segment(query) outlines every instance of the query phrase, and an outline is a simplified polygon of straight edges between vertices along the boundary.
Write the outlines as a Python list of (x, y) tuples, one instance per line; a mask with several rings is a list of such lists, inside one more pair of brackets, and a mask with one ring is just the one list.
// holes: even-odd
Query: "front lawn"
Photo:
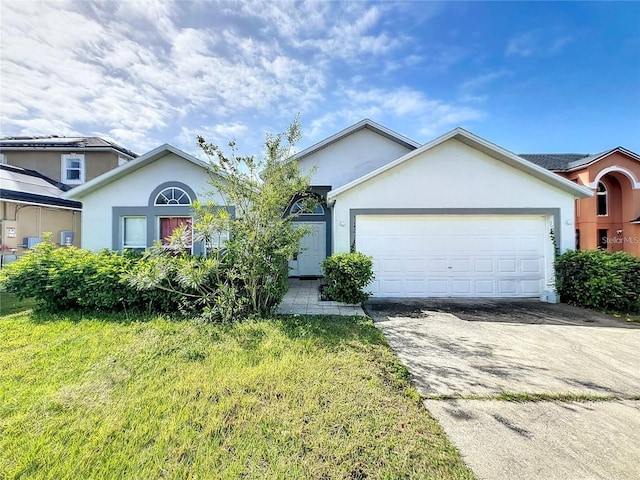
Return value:
[(15, 295), (5, 292), (0, 292), (0, 316), (6, 315), (22, 311), (36, 307), (36, 300), (29, 298), (30, 299), (19, 300)]
[(102, 479), (147, 478), (213, 479), (222, 478), (370, 478), (473, 478), (433, 418), (425, 411), (407, 380), (408, 376), (374, 325), (367, 319), (320, 317), (245, 322), (226, 326), (153, 318), (56, 316), (28, 313), (0, 317), (0, 478)]

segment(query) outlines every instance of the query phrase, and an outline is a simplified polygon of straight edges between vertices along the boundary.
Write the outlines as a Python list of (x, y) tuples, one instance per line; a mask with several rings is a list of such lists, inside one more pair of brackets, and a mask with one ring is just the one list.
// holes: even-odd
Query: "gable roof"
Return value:
[(587, 166), (605, 157), (614, 153), (621, 153), (634, 159), (640, 161), (640, 155), (619, 146), (609, 150), (595, 154), (521, 154), (520, 156), (525, 159), (550, 170), (563, 172), (567, 172), (579, 169)]
[(344, 192), (405, 162), (451, 139), (455, 139), (496, 159), (508, 165), (535, 177), (578, 198), (584, 198), (594, 195), (590, 189), (578, 185), (536, 164), (532, 163), (517, 155), (463, 129), (459, 127), (425, 144), (419, 148), (351, 182), (328, 193), (328, 200), (333, 199)]
[(155, 149), (121, 166), (106, 172), (99, 176), (81, 185), (74, 188), (65, 194), (65, 198), (72, 198), (79, 199), (94, 191), (99, 189), (162, 158), (168, 154), (172, 153), (204, 169), (209, 169), (209, 164), (169, 144), (163, 144)]
[(112, 150), (131, 158), (137, 158), (137, 154), (115, 143), (100, 137), (68, 137), (53, 135), (49, 136), (26, 136), (6, 137), (0, 138), (0, 150), (51, 150), (80, 151), (95, 150), (99, 151)]
[(569, 153), (567, 154), (520, 154), (519, 156), (525, 159), (549, 170), (559, 171), (562, 170), (566, 170), (570, 163), (584, 158), (590, 156), (587, 154), (581, 154)]
[(418, 148), (420, 144), (389, 129), (369, 119), (363, 119), (357, 123), (309, 147), (293, 156), (298, 161), (350, 135), (363, 129), (367, 129), (391, 140), (411, 150)]
[(37, 171), (9, 165), (0, 165), (0, 198), (4, 201), (9, 201), (39, 205), (54, 206), (79, 210), (83, 207), (80, 202), (70, 200), (63, 198), (67, 186), (41, 174)]

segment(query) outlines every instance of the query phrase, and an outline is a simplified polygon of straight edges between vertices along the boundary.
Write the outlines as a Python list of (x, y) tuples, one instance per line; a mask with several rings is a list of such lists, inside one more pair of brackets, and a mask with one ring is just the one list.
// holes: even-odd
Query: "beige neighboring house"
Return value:
[(44, 232), (51, 232), (55, 244), (80, 246), (82, 203), (62, 198), (65, 192), (136, 158), (137, 154), (114, 143), (98, 137), (67, 137), (49, 136), (45, 137), (5, 137), (0, 140), (0, 207), (2, 260), (7, 261), (21, 255), (40, 240)]

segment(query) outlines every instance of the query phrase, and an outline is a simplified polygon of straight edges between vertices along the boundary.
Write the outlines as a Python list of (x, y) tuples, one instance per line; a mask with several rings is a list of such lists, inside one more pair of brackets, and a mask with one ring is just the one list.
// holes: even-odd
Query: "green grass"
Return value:
[(226, 326), (153, 318), (132, 320), (121, 316), (48, 316), (29, 313), (0, 317), (0, 479), (76, 479), (166, 478), (175, 479), (260, 478), (293, 479), (419, 478), (462, 479), (473, 478), (439, 426), (421, 405), (419, 396), (409, 384), (407, 372), (388, 347), (380, 332), (367, 319), (324, 317), (249, 321)]
[(34, 299), (30, 299), (20, 300), (12, 294), (5, 292), (0, 292), (0, 316), (7, 315), (33, 308), (37, 305)]

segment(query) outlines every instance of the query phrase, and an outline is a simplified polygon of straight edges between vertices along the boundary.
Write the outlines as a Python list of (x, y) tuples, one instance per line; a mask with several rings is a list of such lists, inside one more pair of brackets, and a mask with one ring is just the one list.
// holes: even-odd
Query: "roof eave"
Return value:
[(571, 172), (583, 169), (588, 167), (608, 156), (616, 152), (619, 152), (628, 156), (635, 160), (640, 161), (640, 156), (631, 151), (619, 146), (607, 151), (594, 155), (592, 159), (586, 163), (574, 166), (569, 165), (567, 169), (562, 172)]
[(125, 152), (114, 147), (100, 146), (90, 147), (92, 146), (82, 147), (73, 146), (63, 147), (40, 146), (36, 145), (32, 146), (0, 146), (0, 151), (49, 151), (72, 152), (101, 151), (109, 151), (134, 159), (139, 156), (133, 152)]
[(0, 189), (0, 200), (18, 203), (25, 203), (35, 205), (51, 206), (76, 210), (82, 210), (82, 205), (80, 202), (71, 200), (65, 198), (53, 197), (16, 191), (12, 190)]

